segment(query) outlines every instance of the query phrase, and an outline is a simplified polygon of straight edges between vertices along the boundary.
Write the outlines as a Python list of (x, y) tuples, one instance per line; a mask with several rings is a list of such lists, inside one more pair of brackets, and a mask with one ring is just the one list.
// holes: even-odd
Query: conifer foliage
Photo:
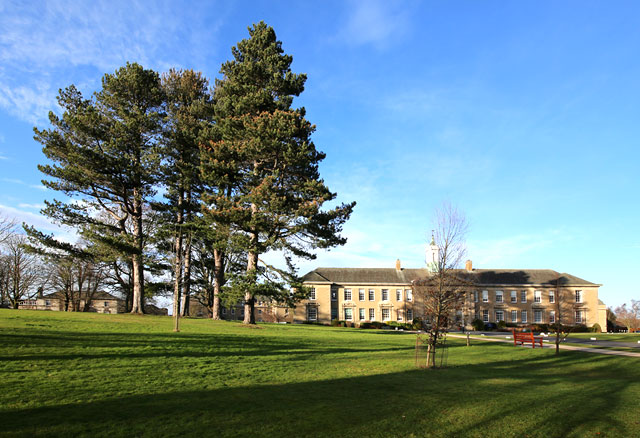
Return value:
[(128, 64), (112, 74), (106, 74), (102, 81), (102, 89), (86, 100), (73, 85), (62, 91), (57, 99), (64, 112), (61, 118), (50, 112), (49, 118), (53, 128), (45, 130), (35, 129), (35, 139), (44, 145), (43, 151), (52, 164), (37, 166), (50, 179), (42, 181), (44, 185), (80, 201), (68, 203), (58, 201), (48, 202), (43, 212), (57, 222), (74, 227), (89, 240), (100, 241), (131, 260), (133, 294), (132, 313), (142, 313), (144, 286), (143, 249), (144, 245), (143, 224), (144, 206), (155, 192), (154, 186), (157, 182), (157, 170), (160, 160), (158, 149), (162, 125), (164, 99), (158, 74), (137, 64)]
[(239, 282), (244, 290), (244, 323), (255, 323), (254, 308), (255, 295), (278, 294), (277, 287), (269, 291), (259, 279), (258, 257), (271, 250), (281, 250), (287, 256), (314, 258), (313, 249), (345, 244), (346, 240), (338, 234), (356, 203), (343, 204), (331, 210), (322, 211), (320, 206), (336, 197), (321, 180), (317, 165), (325, 158), (325, 154), (317, 150), (310, 138), (315, 128), (305, 117), (305, 108), (292, 108), (293, 98), (303, 92), (306, 75), (291, 73), (292, 56), (285, 54), (272, 28), (261, 22), (249, 28), (250, 38), (240, 41), (232, 50), (234, 59), (223, 64), (221, 71), (223, 78), (216, 81), (214, 96), (216, 122), (209, 144), (203, 152), (205, 163), (204, 177), (211, 189), (207, 196), (210, 214), (216, 222), (227, 224), (245, 237), (244, 246), (247, 252), (247, 265), (245, 277)]
[[(87, 100), (73, 85), (60, 92), (58, 100), (64, 112), (60, 117), (50, 112), (51, 129), (35, 130), (35, 135), (50, 163), (38, 166), (48, 179), (43, 184), (71, 198), (71, 202), (52, 200), (42, 212), (57, 222), (72, 227), (109, 258), (122, 289), (129, 287), (117, 267), (126, 266), (132, 295), (131, 312), (143, 313), (145, 261), (164, 251), (165, 273), (173, 279), (174, 316), (188, 308), (187, 301), (191, 285), (203, 289), (214, 320), (219, 317), (221, 294), (227, 294), (225, 302), (242, 301), (245, 307), (245, 323), (255, 323), (254, 306), (256, 296), (289, 304), (304, 295), (302, 287), (292, 294), (290, 286), (300, 286), (293, 262), (293, 257), (314, 258), (316, 248), (329, 248), (347, 242), (340, 234), (356, 203), (349, 203), (322, 210), (323, 205), (336, 199), (319, 175), (318, 165), (325, 157), (310, 140), (315, 128), (305, 117), (305, 108), (293, 108), (293, 100), (303, 92), (307, 75), (291, 72), (292, 56), (285, 54), (273, 28), (261, 22), (249, 28), (250, 36), (232, 48), (233, 59), (223, 64), (213, 90), (208, 90), (208, 80), (200, 73), (189, 70), (171, 70), (162, 76), (137, 64), (128, 64), (102, 79), (102, 88)], [(288, 269), (280, 269), (259, 262), (260, 255), (274, 251), (284, 255)], [(53, 246), (50, 237), (26, 226), (29, 235), (43, 246)], [(195, 275), (199, 281), (192, 281), (192, 255), (195, 251)], [(155, 194), (161, 188), (165, 199)], [(239, 271), (239, 261), (246, 267)]]

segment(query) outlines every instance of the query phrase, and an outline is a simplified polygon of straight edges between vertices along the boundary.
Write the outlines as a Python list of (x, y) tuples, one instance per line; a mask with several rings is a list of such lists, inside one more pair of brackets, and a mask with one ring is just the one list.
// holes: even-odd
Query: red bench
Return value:
[(513, 331), (514, 346), (517, 346), (519, 342), (523, 347), (525, 343), (531, 343), (532, 348), (535, 348), (535, 343), (539, 343), (541, 349), (543, 346), (543, 337), (535, 337), (532, 332), (517, 332)]

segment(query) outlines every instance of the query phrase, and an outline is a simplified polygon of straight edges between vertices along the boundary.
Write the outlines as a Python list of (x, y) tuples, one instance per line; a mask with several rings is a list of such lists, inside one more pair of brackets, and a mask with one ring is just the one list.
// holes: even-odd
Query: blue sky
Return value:
[(49, 231), (55, 229), (38, 213), (44, 200), (56, 195), (42, 187), (36, 165), (44, 161), (40, 145), (32, 139), (32, 126), (47, 127), (47, 111), (56, 109), (56, 91), (73, 83), (87, 95), (99, 88), (101, 76), (131, 60), (162, 72), (171, 67), (200, 69), (210, 79), (217, 77), (221, 63), (230, 58), (230, 47), (247, 35), (247, 26), (262, 19), (275, 28), (286, 52), (294, 56), (293, 71), (308, 73), (307, 89), (294, 104), (307, 107), (308, 119), (318, 127), (313, 140), (327, 155), (320, 172), (341, 201), (359, 202), (344, 232), (350, 241), (343, 247), (319, 255), (316, 261), (300, 263), (302, 271), (319, 266), (392, 267), (398, 257), (405, 267), (422, 267), (433, 209), (444, 201), (455, 203), (469, 219), (468, 254), (477, 268), (550, 268), (604, 284), (599, 295), (610, 307), (640, 297), (640, 288), (635, 278), (640, 260), (640, 176), (640, 5), (636, 2), (539, 1), (533, 2), (302, 1), (150, 2), (112, 1), (47, 2), (3, 0), (0, 9), (0, 211)]

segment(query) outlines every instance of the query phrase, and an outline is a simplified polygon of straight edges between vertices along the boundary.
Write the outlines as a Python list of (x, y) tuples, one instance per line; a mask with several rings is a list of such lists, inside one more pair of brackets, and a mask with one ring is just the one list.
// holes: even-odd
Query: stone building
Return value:
[[(590, 327), (597, 323), (606, 330), (606, 306), (598, 297), (599, 285), (569, 274), (547, 269), (473, 269), (471, 261), (467, 261), (466, 268), (455, 271), (471, 285), (465, 287), (465, 296), (458, 313), (451, 319), (468, 328), (474, 319), (495, 323), (502, 321), (518, 325), (555, 323), (559, 320), (564, 324), (582, 324)], [(298, 304), (293, 312), (293, 322), (313, 322), (328, 324), (335, 319), (358, 323), (376, 321), (389, 321), (406, 322), (422, 315), (423, 310), (419, 296), (414, 296), (413, 282), (433, 275), (433, 267), (418, 269), (403, 269), (398, 259), (395, 268), (318, 268), (304, 275), (304, 284), (311, 289), (310, 297)]]

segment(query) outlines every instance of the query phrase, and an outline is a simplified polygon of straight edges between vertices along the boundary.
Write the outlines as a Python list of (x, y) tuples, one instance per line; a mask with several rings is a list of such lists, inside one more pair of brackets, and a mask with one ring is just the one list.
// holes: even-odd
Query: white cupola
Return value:
[(430, 272), (434, 273), (438, 271), (439, 261), (439, 248), (436, 244), (433, 232), (432, 234), (432, 238), (430, 243), (427, 247), (426, 252), (426, 264), (427, 268)]

